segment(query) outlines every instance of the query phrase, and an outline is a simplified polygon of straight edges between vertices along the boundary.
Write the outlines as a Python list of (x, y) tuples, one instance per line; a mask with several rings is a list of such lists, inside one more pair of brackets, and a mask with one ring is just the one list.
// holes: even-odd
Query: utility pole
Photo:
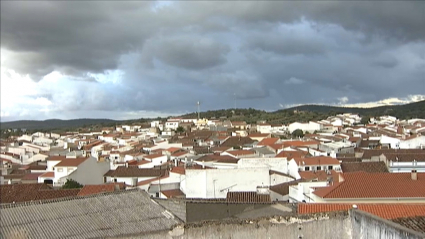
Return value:
[(198, 117), (198, 121), (200, 118), (200, 101), (198, 101), (197, 104)]

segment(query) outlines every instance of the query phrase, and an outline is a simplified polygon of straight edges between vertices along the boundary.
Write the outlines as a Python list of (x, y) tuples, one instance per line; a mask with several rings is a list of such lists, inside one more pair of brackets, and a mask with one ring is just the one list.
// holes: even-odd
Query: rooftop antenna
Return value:
[(198, 121), (200, 118), (200, 101), (198, 101), (197, 104), (198, 117)]

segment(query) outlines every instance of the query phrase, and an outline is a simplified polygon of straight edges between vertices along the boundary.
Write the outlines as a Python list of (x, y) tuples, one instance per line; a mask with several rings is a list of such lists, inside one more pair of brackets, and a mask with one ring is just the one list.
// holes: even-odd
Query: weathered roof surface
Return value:
[(76, 167), (87, 160), (89, 158), (85, 158), (85, 157), (83, 158), (67, 158), (62, 160), (57, 164), (53, 167)]
[[(378, 204), (364, 203), (355, 204), (359, 210), (360, 210), (376, 215), (385, 219), (393, 219), (403, 217), (425, 216), (425, 203), (421, 204), (416, 204), (388, 203)], [(348, 210), (353, 208), (353, 204), (347, 203), (343, 204), (337, 203), (302, 203), (298, 205), (298, 213), (303, 214), (307, 214), (324, 212), (337, 211)]]
[(162, 190), (161, 193), (165, 195), (168, 198), (174, 198), (183, 197), (186, 195), (179, 189), (173, 189), (171, 190)]
[(111, 184), (113, 183), (109, 184), (91, 185), (86, 185), (82, 188), (78, 194), (78, 196), (83, 196), (95, 194), (109, 192), (114, 192), (115, 190), (115, 184)]
[(417, 173), (417, 180), (411, 180), (411, 173), (378, 173), (356, 172), (351, 173), (344, 173), (343, 175), (344, 181), (335, 184), (331, 186), (318, 189), (312, 193), (323, 198), (425, 198), (425, 173)]
[(18, 184), (4, 185), (0, 185), (0, 203), (4, 204), (11, 203), (26, 202), (31, 201), (51, 199), (60, 198), (71, 197), (75, 196), (79, 193), (80, 189), (54, 189), (45, 184), (37, 183), (31, 184)]
[(293, 185), (297, 185), (299, 182), (303, 182), (304, 180), (302, 179), (298, 179), (300, 180), (296, 180), (279, 184), (271, 186), (270, 189), (272, 191), (281, 195), (288, 195), (289, 193), (289, 187)]
[(94, 195), (85, 197), (78, 197), (71, 200), (61, 200), (23, 205), (16, 205), (9, 207), (5, 207), (1, 209), (0, 234), (8, 237), (12, 235), (19, 235), (29, 239), (34, 238), (99, 238), (119, 236), (143, 234), (155, 231), (168, 230), (175, 225), (181, 222), (169, 212), (149, 198), (149, 196), (146, 192), (138, 190), (127, 190), (118, 192)]
[(380, 172), (385, 173), (389, 173), (388, 169), (386, 165), (383, 161), (379, 161), (381, 162), (352, 162), (344, 163), (346, 162), (341, 163), (341, 168), (344, 173), (350, 172), (365, 171), (363, 172), (378, 173)]
[(260, 146), (270, 145), (275, 144), (278, 140), (279, 142), (279, 138), (264, 138), (264, 139), (260, 141), (257, 145)]
[(399, 224), (403, 226), (411, 229), (416, 231), (425, 233), (425, 216), (417, 216), (413, 217), (406, 217), (393, 219), (392, 221)]
[(246, 144), (250, 144), (254, 142), (255, 141), (248, 137), (231, 136), (233, 137), (230, 137), (224, 142), (219, 146), (224, 147), (229, 147), (242, 146)]
[(160, 176), (164, 175), (166, 170), (153, 169), (149, 169), (139, 168), (136, 166), (127, 166), (129, 167), (123, 166), (119, 166), (114, 170), (110, 170), (103, 176), (116, 177), (153, 177)]

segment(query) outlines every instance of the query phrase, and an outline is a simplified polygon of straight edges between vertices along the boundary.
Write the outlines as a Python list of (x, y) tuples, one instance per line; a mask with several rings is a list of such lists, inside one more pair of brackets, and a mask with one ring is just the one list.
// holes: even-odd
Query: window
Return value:
[(118, 179), (114, 178), (114, 182), (117, 182), (117, 180)]
[(332, 170), (333, 168), (333, 166), (328, 166), (328, 170)]
[(67, 168), (67, 172), (69, 172), (73, 171), (73, 168)]
[(309, 171), (310, 169), (310, 167), (305, 167), (305, 171)]
[(63, 172), (63, 168), (57, 168), (57, 172)]
[(316, 168), (317, 170), (321, 170), (321, 166), (317, 166)]

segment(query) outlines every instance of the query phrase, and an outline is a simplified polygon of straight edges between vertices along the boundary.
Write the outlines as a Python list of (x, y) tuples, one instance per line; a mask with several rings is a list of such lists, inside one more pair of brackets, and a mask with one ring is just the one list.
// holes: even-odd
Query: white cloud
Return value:
[(353, 104), (345, 104), (342, 106), (347, 107), (352, 107), (369, 108), (381, 106), (392, 105), (396, 105), (412, 103), (420, 101), (425, 100), (425, 95), (410, 95), (404, 98), (394, 98), (396, 97), (389, 98), (374, 102), (359, 103)]
[(339, 104), (344, 104), (348, 102), (349, 101), (348, 97), (340, 97), (342, 98), (338, 98), (339, 102)]

